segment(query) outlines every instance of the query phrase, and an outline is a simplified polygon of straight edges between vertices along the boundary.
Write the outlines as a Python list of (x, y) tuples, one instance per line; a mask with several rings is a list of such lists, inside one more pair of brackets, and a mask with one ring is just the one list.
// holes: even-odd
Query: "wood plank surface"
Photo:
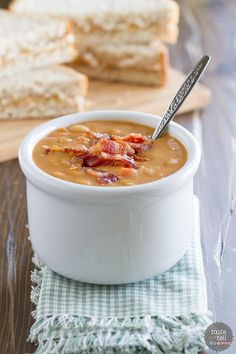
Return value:
[[(90, 83), (88, 99), (88, 110), (114, 109), (121, 109), (141, 111), (162, 115), (173, 96), (174, 96), (177, 90), (185, 79), (184, 75), (176, 70), (172, 69), (170, 73), (170, 78), (167, 86), (159, 88), (153, 87), (149, 87), (94, 81)], [(20, 141), (32, 129), (46, 120), (16, 120), (14, 121), (0, 121), (0, 163), (16, 157)], [(202, 108), (208, 104), (211, 96), (210, 91), (199, 83), (193, 90), (180, 109), (180, 114)]]
[[(184, 72), (188, 72), (199, 57), (205, 53), (212, 55), (212, 61), (203, 81), (212, 90), (213, 96), (212, 102), (202, 113), (188, 114), (175, 119), (194, 133), (202, 146), (203, 154), (200, 168), (195, 179), (195, 193), (199, 196), (201, 205), (201, 226), (203, 253), (207, 280), (209, 307), (213, 313), (213, 321), (223, 321), (231, 327), (236, 338), (236, 214), (235, 210), (236, 196), (236, 67), (236, 32), (235, 28), (236, 10), (235, 0), (181, 0), (181, 14), (180, 35), (179, 44), (171, 49), (171, 57), (172, 65)], [(0, 346), (0, 354), (22, 354), (34, 352), (34, 346), (26, 341), (30, 329), (32, 307), (29, 297), (30, 292), (31, 248), (28, 239), (25, 190), (25, 182), (16, 159), (0, 165)], [(233, 344), (224, 354), (236, 354), (236, 339)]]

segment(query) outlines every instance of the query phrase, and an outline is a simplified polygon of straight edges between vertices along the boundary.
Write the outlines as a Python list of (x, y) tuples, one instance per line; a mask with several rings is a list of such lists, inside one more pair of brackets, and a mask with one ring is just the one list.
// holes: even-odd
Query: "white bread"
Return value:
[(94, 79), (100, 79), (108, 81), (115, 81), (126, 82), (149, 85), (155, 85), (159, 86), (165, 84), (167, 80), (169, 67), (168, 62), (168, 51), (166, 47), (159, 42), (156, 41), (148, 46), (125, 44), (117, 46), (113, 45), (87, 46), (85, 51), (82, 47), (81, 55), (76, 62), (70, 64), (70, 66), (84, 73)]
[(105, 33), (111, 33), (115, 36), (119, 36), (120, 32), (129, 33), (130, 38), (134, 40), (144, 36), (146, 40), (152, 40), (149, 35), (152, 34), (153, 38), (165, 41), (172, 44), (176, 41), (178, 32), (179, 8), (178, 4), (172, 0), (59, 0), (15, 0), (11, 5), (10, 9), (16, 12), (34, 15), (49, 16), (63, 18), (67, 18), (74, 21), (77, 28), (77, 32), (86, 34), (89, 33), (98, 36)]
[(57, 64), (74, 60), (78, 54), (75, 48), (75, 38), (73, 34), (71, 25), (67, 20), (51, 19), (38, 19), (23, 15), (16, 14), (6, 10), (0, 10), (0, 77), (8, 76), (36, 68)]
[(38, 119), (50, 118), (62, 115), (84, 110), (85, 97), (88, 87), (88, 81), (86, 76), (68, 67), (59, 65), (27, 72), (22, 74), (2, 79), (0, 82), (0, 119), (24, 119), (33, 118)]

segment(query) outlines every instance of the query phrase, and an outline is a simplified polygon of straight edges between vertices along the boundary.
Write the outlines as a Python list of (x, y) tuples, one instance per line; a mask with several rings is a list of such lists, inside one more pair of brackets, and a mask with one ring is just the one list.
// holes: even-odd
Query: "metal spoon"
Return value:
[(206, 68), (208, 64), (212, 57), (205, 55), (196, 65), (193, 69), (189, 74), (172, 101), (166, 111), (161, 120), (159, 124), (152, 135), (151, 140), (155, 140), (160, 137), (167, 127), (169, 123), (175, 116), (178, 110), (192, 89), (198, 81)]

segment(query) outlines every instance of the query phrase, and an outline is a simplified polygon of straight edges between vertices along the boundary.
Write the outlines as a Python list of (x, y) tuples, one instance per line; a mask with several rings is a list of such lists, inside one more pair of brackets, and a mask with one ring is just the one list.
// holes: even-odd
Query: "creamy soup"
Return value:
[(153, 132), (153, 128), (135, 123), (131, 122), (115, 121), (91, 121), (72, 125), (66, 128), (61, 128), (52, 132), (37, 143), (33, 152), (33, 159), (37, 166), (44, 171), (49, 174), (60, 179), (84, 185), (99, 186), (128, 186), (146, 183), (157, 180), (172, 174), (181, 168), (185, 163), (187, 159), (187, 152), (182, 143), (167, 133), (152, 143), (150, 137)]

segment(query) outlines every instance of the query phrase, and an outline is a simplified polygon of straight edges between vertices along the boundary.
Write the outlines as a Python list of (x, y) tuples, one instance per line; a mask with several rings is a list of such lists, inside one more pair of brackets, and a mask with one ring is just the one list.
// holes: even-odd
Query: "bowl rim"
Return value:
[(47, 191), (56, 193), (60, 191), (64, 193), (73, 195), (76, 193), (99, 195), (105, 195), (131, 194), (156, 190), (169, 189), (177, 189), (191, 179), (196, 172), (200, 163), (201, 153), (199, 145), (194, 136), (187, 129), (172, 121), (169, 126), (170, 134), (177, 137), (185, 147), (188, 153), (188, 157), (186, 163), (178, 170), (174, 173), (161, 179), (141, 184), (129, 186), (98, 186), (78, 184), (70, 181), (63, 180), (48, 174), (38, 167), (33, 160), (32, 155), (33, 148), (39, 140), (54, 130), (84, 121), (89, 120), (104, 120), (131, 121), (150, 126), (150, 121), (154, 125), (161, 119), (160, 116), (148, 113), (123, 110), (98, 110), (75, 113), (56, 118), (49, 121), (38, 126), (29, 132), (23, 139), (20, 145), (18, 155), (20, 165), (23, 172), (27, 179), (36, 186), (41, 188), (46, 187)]

